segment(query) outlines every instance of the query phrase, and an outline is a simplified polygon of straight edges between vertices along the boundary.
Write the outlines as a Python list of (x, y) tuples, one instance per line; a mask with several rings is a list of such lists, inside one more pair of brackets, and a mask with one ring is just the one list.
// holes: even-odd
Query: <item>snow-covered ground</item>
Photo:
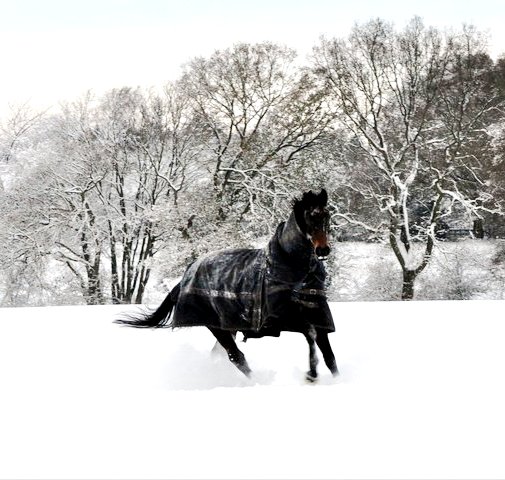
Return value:
[(119, 327), (111, 322), (121, 307), (60, 307), (0, 309), (0, 478), (122, 478), (505, 478), (505, 325), (503, 301), (332, 303), (337, 332), (330, 336), (342, 376), (335, 382), (321, 361), (319, 384), (309, 385), (303, 380), (308, 361), (307, 345), (300, 335), (284, 334), (279, 338), (252, 340), (241, 346), (255, 372), (255, 380), (247, 380), (221, 355), (210, 355), (214, 340), (205, 329), (143, 331)]

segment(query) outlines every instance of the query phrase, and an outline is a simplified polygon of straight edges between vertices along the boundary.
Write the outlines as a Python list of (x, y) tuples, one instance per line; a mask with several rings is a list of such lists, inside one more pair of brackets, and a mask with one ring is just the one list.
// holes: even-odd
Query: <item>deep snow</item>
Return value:
[(124, 328), (112, 323), (113, 315), (125, 307), (57, 307), (0, 309), (0, 478), (386, 478), (505, 478), (505, 320), (501, 317), (505, 302), (499, 301), (332, 303), (336, 332), (330, 336), (342, 376), (335, 382), (320, 359), (320, 383), (311, 386), (303, 380), (308, 361), (308, 350), (302, 335), (284, 334), (279, 338), (252, 340), (240, 345), (256, 375), (253, 381), (245, 379), (222, 355), (210, 355), (214, 340), (204, 328), (148, 331)]

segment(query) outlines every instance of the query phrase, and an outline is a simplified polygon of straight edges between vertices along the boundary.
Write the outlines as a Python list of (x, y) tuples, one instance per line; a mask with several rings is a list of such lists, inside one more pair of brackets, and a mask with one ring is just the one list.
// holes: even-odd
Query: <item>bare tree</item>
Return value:
[(18, 105), (11, 105), (9, 114), (7, 116), (6, 120), (0, 123), (0, 163), (3, 162), (7, 164), (11, 161), (17, 147), (29, 131), (32, 128), (42, 119), (47, 112), (35, 112), (28, 103)]
[(23, 166), (16, 162), (17, 153), (25, 151), (28, 147), (27, 143), (31, 140), (30, 133), (40, 125), (47, 111), (35, 112), (28, 103), (19, 105), (10, 105), (6, 118), (2, 122), (0, 119), (0, 192), (4, 191), (4, 180), (14, 176), (16, 172), (22, 170)]
[[(415, 278), (427, 267), (433, 251), (437, 225), (441, 218), (449, 214), (452, 202), (458, 202), (474, 212), (483, 207), (479, 195), (470, 197), (471, 192), (461, 189), (455, 164), (462, 147), (469, 145), (471, 135), (480, 126), (488, 109), (496, 107), (500, 99), (492, 94), (483, 106), (476, 100), (481, 86), (455, 77), (457, 59), (467, 58), (482, 51), (475, 32), (467, 29), (462, 36), (444, 35), (434, 29), (425, 27), (419, 18), (415, 18), (399, 33), (389, 24), (379, 19), (354, 28), (348, 39), (322, 40), (314, 53), (314, 68), (348, 132), (355, 170), (349, 177), (349, 186), (362, 203), (375, 209), (375, 221), (371, 222), (356, 209), (351, 212), (340, 209), (335, 215), (377, 235), (382, 231), (387, 231), (389, 242), (403, 272), (402, 299), (413, 299)], [(476, 158), (465, 156), (464, 169), (476, 175)], [(412, 213), (420, 204), (427, 211), (424, 226)], [(464, 67), (468, 76), (475, 76), (475, 64), (467, 63)], [(424, 248), (420, 254), (412, 248), (413, 241), (424, 242)], [(464, 91), (464, 99), (455, 98), (454, 87)], [(444, 161), (435, 163), (433, 158), (441, 155)], [(447, 86), (455, 81), (451, 90)]]
[(47, 120), (45, 127), (46, 143), (30, 154), (40, 159), (9, 188), (8, 197), (16, 199), (18, 215), (10, 215), (11, 223), (6, 229), (8, 236), (17, 239), (18, 258), (23, 261), (37, 253), (38, 258), (57, 260), (69, 270), (78, 282), (86, 302), (90, 304), (103, 303), (109, 297), (114, 302), (141, 302), (151, 273), (152, 259), (168, 237), (171, 229), (179, 230), (181, 221), (177, 212), (179, 195), (183, 193), (189, 164), (198, 151), (198, 145), (184, 98), (174, 86), (167, 86), (162, 95), (129, 89), (113, 90), (99, 100), (89, 93), (76, 102), (63, 106), (62, 113)]
[(53, 117), (46, 133), (51, 140), (49, 157), (36, 168), (28, 180), (35, 189), (40, 185), (40, 199), (37, 211), (40, 217), (44, 219), (44, 228), (52, 243), (48, 253), (55, 259), (63, 263), (79, 282), (83, 296), (88, 304), (99, 304), (104, 302), (102, 271), (102, 262), (105, 251), (105, 242), (104, 215), (96, 194), (97, 185), (107, 176), (107, 169), (102, 159), (102, 150), (96, 142), (92, 127), (93, 123), (93, 98), (91, 94), (87, 94), (80, 100), (64, 107), (62, 115)]
[(104, 150), (103, 154), (109, 173), (105, 180), (96, 185), (99, 197), (107, 212), (107, 227), (109, 239), (111, 266), (111, 294), (114, 301), (140, 303), (151, 272), (150, 262), (157, 250), (159, 244), (171, 224), (165, 219), (160, 219), (161, 208), (169, 203), (176, 209), (179, 194), (184, 187), (189, 164), (198, 151), (190, 118), (186, 114), (186, 103), (179, 91), (173, 86), (167, 86), (163, 97), (152, 94), (144, 98), (139, 92), (128, 89), (116, 90), (109, 93), (100, 106), (100, 123), (96, 126), (97, 137)]
[(233, 48), (215, 52), (210, 58), (196, 58), (187, 65), (181, 83), (192, 103), (196, 117), (202, 126), (202, 140), (206, 145), (205, 161), (219, 207), (218, 219), (223, 220), (233, 213), (239, 218), (251, 213), (257, 223), (255, 207), (261, 204), (261, 210), (269, 209), (274, 219), (277, 215), (276, 208), (280, 199), (288, 194), (283, 172), (300, 152), (312, 146), (319, 139), (329, 120), (322, 107), (323, 97), (317, 93), (313, 87), (310, 75), (302, 73), (295, 63), (295, 51), (270, 43), (252, 44), (237, 44)]

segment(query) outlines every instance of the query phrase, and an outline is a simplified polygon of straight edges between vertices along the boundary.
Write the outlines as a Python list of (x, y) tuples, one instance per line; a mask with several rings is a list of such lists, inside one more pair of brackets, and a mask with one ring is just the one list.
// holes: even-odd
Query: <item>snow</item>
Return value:
[(252, 381), (242, 376), (222, 354), (210, 354), (214, 341), (207, 329), (199, 328), (174, 331), (128, 329), (111, 323), (114, 315), (126, 307), (109, 306), (0, 309), (0, 478), (103, 479), (124, 478), (505, 478), (505, 384), (503, 370), (505, 363), (503, 301), (443, 301), (435, 302), (349, 302), (332, 304), (337, 331), (330, 336), (342, 376), (335, 381), (320, 359), (320, 381), (312, 386), (303, 380), (308, 364), (308, 349), (302, 335), (290, 334), (239, 344), (256, 374)]

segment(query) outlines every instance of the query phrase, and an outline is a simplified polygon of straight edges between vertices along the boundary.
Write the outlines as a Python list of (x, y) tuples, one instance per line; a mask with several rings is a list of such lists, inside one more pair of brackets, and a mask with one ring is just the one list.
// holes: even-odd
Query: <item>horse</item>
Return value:
[(149, 328), (206, 326), (226, 352), (230, 361), (247, 377), (251, 377), (251, 370), (244, 355), (239, 349), (235, 340), (237, 332), (241, 332), (245, 340), (270, 336), (278, 337), (282, 331), (300, 332), (304, 335), (309, 347), (309, 369), (306, 375), (307, 381), (314, 382), (318, 378), (316, 344), (320, 349), (327, 367), (335, 377), (339, 374), (335, 358), (327, 335), (335, 331), (334, 322), (325, 295), (326, 272), (323, 263), (330, 253), (328, 238), (329, 227), (328, 194), (323, 188), (319, 194), (310, 191), (303, 193), (302, 198), (294, 200), (288, 220), (280, 223), (265, 249), (231, 249), (218, 251), (199, 258), (188, 266), (179, 283), (171, 290), (158, 308), (152, 313), (125, 314), (114, 321), (119, 324), (137, 328)]

